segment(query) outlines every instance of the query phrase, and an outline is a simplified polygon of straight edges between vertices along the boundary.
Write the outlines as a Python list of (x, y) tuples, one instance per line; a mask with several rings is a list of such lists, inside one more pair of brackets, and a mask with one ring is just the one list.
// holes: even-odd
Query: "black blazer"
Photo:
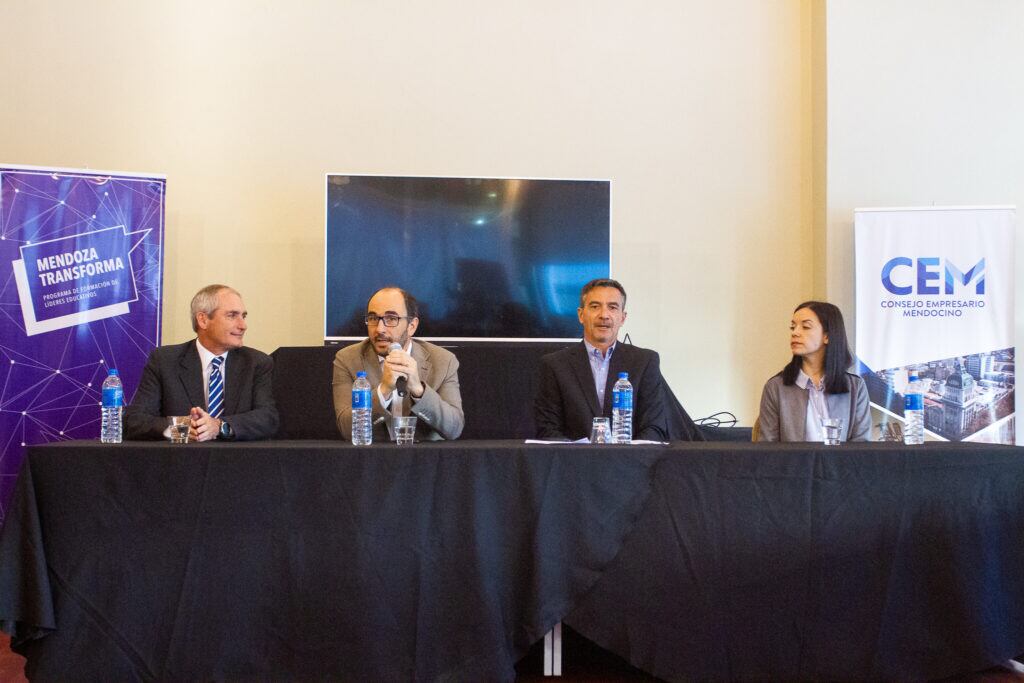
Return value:
[[(202, 366), (195, 339), (183, 344), (155, 348), (149, 357), (132, 403), (124, 410), (125, 439), (161, 439), (168, 424), (167, 416), (188, 415), (192, 406), (205, 407)], [(270, 439), (277, 432), (279, 419), (272, 391), (272, 377), (273, 361), (268, 355), (247, 346), (229, 351), (225, 362), (224, 409), (222, 416), (231, 426), (238, 440)]]
[(539, 390), (534, 403), (534, 412), (538, 438), (545, 439), (567, 438), (573, 440), (590, 436), (593, 417), (612, 416), (612, 389), (620, 372), (628, 372), (634, 393), (633, 434), (635, 439), (669, 441), (666, 409), (663, 398), (663, 385), (658, 354), (654, 351), (618, 342), (610, 360), (603, 410), (599, 404), (590, 363), (585, 345), (580, 343), (545, 356), (541, 360)]

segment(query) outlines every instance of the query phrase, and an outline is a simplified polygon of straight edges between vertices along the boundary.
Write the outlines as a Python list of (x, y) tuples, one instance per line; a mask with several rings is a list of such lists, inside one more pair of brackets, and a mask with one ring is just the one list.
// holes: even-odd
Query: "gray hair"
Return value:
[(199, 290), (192, 299), (190, 306), (192, 328), (195, 333), (199, 330), (197, 316), (201, 312), (210, 317), (217, 308), (220, 291), (226, 290), (235, 294), (241, 296), (237, 291), (227, 285), (219, 284), (211, 284)]
[(616, 280), (608, 278), (598, 278), (587, 282), (583, 287), (580, 293), (580, 308), (584, 307), (587, 294), (594, 288), (602, 287), (615, 288), (622, 294), (623, 300), (623, 309), (624, 311), (627, 297), (624, 287)]

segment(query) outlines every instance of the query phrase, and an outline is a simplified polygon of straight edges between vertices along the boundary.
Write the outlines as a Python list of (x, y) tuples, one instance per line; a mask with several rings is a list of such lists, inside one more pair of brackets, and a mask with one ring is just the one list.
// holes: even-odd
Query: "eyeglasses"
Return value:
[(387, 314), (383, 316), (379, 316), (375, 314), (369, 314), (364, 317), (364, 321), (368, 327), (375, 327), (379, 321), (383, 321), (386, 327), (396, 327), (402, 319), (410, 320), (411, 318), (407, 316), (400, 316), (392, 314)]

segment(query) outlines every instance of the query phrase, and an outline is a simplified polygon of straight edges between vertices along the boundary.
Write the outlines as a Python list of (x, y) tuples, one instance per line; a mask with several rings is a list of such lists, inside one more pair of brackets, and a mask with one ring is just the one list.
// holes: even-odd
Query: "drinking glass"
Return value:
[(839, 445), (841, 442), (841, 434), (843, 423), (843, 418), (822, 418), (821, 423), (823, 435), (823, 443), (826, 445)]
[(589, 441), (593, 444), (603, 444), (611, 442), (611, 437), (610, 420), (606, 417), (594, 417), (592, 425), (592, 430)]
[(395, 441), (397, 445), (408, 445), (413, 443), (417, 420), (417, 416), (397, 416), (392, 418), (392, 424), (395, 437)]
[(183, 444), (188, 442), (191, 422), (190, 416), (174, 416), (170, 418), (171, 434), (171, 439), (172, 443)]

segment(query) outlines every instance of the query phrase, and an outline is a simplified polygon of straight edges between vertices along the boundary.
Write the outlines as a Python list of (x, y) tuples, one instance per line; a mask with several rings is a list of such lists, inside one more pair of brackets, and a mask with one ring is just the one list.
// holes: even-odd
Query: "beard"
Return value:
[[(389, 347), (393, 343), (397, 343), (402, 347), (403, 351), (408, 344), (409, 337), (407, 329), (403, 334), (396, 338), (392, 335), (386, 333), (380, 334), (382, 333), (375, 334), (372, 339), (375, 346), (386, 342)], [(386, 356), (389, 351), (386, 349), (381, 355), (378, 349), (379, 355)]]

